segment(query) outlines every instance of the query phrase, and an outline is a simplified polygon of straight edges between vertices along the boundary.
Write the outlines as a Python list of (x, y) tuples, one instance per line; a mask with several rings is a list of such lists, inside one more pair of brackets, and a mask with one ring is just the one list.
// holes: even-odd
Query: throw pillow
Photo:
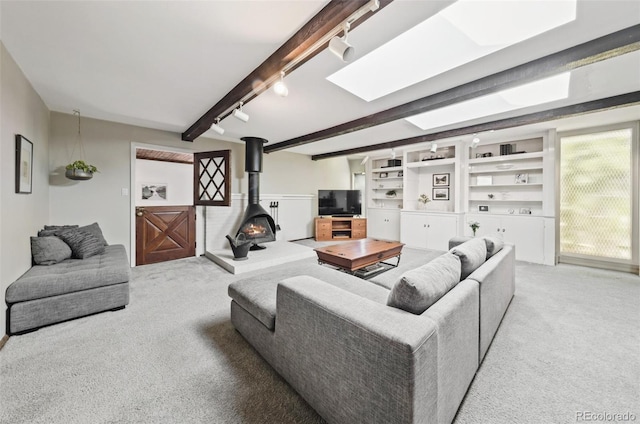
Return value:
[(436, 302), (457, 284), (460, 280), (461, 267), (459, 258), (448, 252), (430, 262), (418, 268), (405, 272), (395, 284), (390, 293), (386, 304), (415, 314), (421, 314)]
[(79, 229), (90, 233), (103, 243), (104, 246), (107, 246), (108, 244), (104, 238), (102, 231), (97, 222), (95, 222), (92, 224), (77, 228)]
[(47, 237), (31, 237), (31, 249), (34, 263), (38, 265), (52, 265), (60, 262), (66, 259), (71, 258), (72, 254), (71, 248), (62, 240), (54, 236), (49, 236)]
[(98, 239), (95, 235), (80, 229), (67, 229), (60, 232), (58, 235), (64, 242), (68, 244), (71, 249), (74, 258), (83, 259), (105, 252), (105, 247), (102, 241)]
[(461, 280), (465, 279), (476, 269), (486, 261), (487, 255), (487, 249), (485, 240), (482, 238), (474, 238), (466, 242), (451, 249), (450, 252), (458, 256), (461, 262)]
[(39, 230), (38, 234), (39, 237), (43, 237), (54, 236), (61, 231), (65, 229), (73, 228), (77, 228), (80, 226), (76, 225), (45, 225), (43, 230)]
[(44, 228), (44, 230), (56, 230), (60, 229), (77, 228), (80, 226), (78, 225), (45, 225)]
[(485, 241), (487, 250), (487, 254), (486, 258), (487, 260), (502, 249), (504, 245), (504, 243), (502, 239), (498, 237), (490, 236), (484, 236)]

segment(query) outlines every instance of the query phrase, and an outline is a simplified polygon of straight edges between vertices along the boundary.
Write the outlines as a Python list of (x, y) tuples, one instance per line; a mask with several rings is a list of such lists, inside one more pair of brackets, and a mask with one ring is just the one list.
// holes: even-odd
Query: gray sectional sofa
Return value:
[[(96, 223), (91, 226), (79, 228), (73, 225), (74, 231), (68, 231), (61, 236), (74, 246), (65, 248), (66, 244), (53, 234), (57, 230), (43, 230), (40, 237), (32, 237), (32, 252), (34, 256), (34, 265), (6, 289), (5, 298), (7, 306), (7, 334), (14, 335), (32, 331), (44, 326), (104, 311), (122, 309), (129, 303), (129, 282), (131, 271), (124, 245), (107, 245)], [(86, 236), (82, 229), (95, 233), (94, 237)], [(82, 240), (77, 242), (77, 233), (86, 237)], [(44, 244), (48, 251), (41, 251)], [(36, 251), (36, 245), (41, 247)], [(91, 255), (87, 255), (92, 248)]]
[(425, 265), (406, 272), (389, 288), (320, 266), (314, 276), (302, 275), (276, 281), (258, 277), (234, 282), (229, 287), (232, 323), (243, 336), (328, 423), (451, 423), (506, 311), (515, 291), (515, 247), (492, 238), (475, 238), (456, 247)]

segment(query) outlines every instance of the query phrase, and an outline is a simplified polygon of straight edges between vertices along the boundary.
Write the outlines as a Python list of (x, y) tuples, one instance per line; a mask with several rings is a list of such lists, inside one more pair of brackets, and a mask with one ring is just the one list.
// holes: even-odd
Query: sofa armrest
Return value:
[(506, 243), (502, 250), (498, 252), (472, 273), (467, 278), (479, 282), (480, 304), (480, 363), (482, 361), (515, 293), (515, 246)]
[(372, 301), (309, 276), (299, 276), (285, 280), (278, 285), (275, 336), (282, 354), (281, 372), (293, 387), (329, 422), (391, 422), (396, 423), (437, 422), (437, 336), (434, 321), (424, 316), (416, 315)]

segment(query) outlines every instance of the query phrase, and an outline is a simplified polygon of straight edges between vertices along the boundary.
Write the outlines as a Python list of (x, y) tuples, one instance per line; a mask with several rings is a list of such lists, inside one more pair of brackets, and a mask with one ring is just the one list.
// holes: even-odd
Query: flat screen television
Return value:
[(351, 217), (357, 215), (361, 215), (361, 194), (360, 190), (318, 190), (318, 215), (323, 216), (332, 216)]

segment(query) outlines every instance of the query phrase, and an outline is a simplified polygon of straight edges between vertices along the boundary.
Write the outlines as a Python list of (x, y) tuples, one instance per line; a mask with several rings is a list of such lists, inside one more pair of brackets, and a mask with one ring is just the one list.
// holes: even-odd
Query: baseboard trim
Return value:
[(2, 349), (6, 343), (8, 341), (9, 337), (6, 333), (0, 340), (0, 350), (2, 350)]

